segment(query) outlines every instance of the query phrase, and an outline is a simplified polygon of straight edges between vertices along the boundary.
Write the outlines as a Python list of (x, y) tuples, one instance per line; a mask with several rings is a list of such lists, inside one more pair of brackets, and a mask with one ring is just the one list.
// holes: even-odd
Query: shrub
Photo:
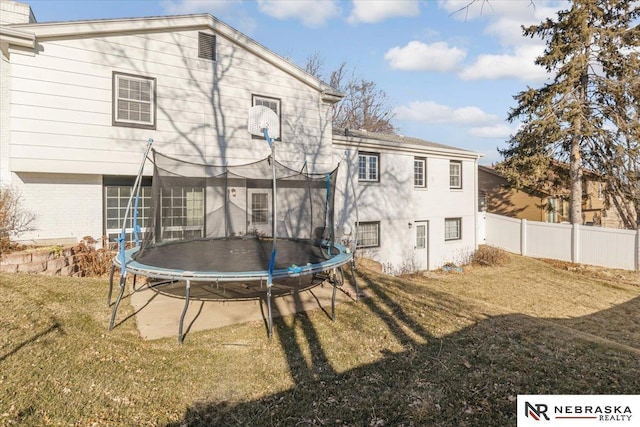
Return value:
[(20, 193), (15, 187), (0, 187), (0, 253), (6, 253), (12, 251), (16, 246), (14, 239), (21, 234), (33, 229), (32, 225), (35, 217), (32, 213), (24, 209)]
[(494, 247), (485, 245), (481, 245), (475, 252), (471, 260), (472, 264), (477, 265), (494, 267), (492, 266), (501, 266), (506, 265), (509, 261), (509, 256), (507, 252), (499, 248)]
[(74, 252), (79, 271), (85, 276), (99, 277), (107, 275), (110, 271), (115, 252), (104, 248), (105, 247), (96, 248), (97, 240), (89, 236), (85, 236), (74, 248)]

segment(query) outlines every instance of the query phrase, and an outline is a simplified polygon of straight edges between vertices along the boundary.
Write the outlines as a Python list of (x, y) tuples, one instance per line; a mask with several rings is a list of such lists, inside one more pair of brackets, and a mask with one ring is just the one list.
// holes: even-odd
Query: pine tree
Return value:
[(551, 80), (539, 89), (529, 88), (514, 97), (518, 104), (509, 114), (509, 121), (521, 120), (523, 126), (510, 138), (508, 148), (500, 151), (505, 160), (499, 169), (517, 186), (541, 187), (553, 161), (567, 162), (569, 166), (570, 202), (570, 219), (572, 223), (582, 223), (582, 175), (585, 167), (601, 173), (608, 184), (605, 188), (612, 203), (621, 202), (623, 192), (629, 193), (638, 182), (631, 180), (628, 171), (630, 164), (637, 171), (638, 157), (638, 108), (639, 94), (638, 63), (639, 29), (631, 26), (640, 14), (640, 6), (632, 0), (572, 0), (570, 9), (558, 12), (557, 19), (548, 19), (541, 23), (523, 29), (524, 36), (542, 38), (546, 43), (546, 50), (535, 62), (548, 71)]

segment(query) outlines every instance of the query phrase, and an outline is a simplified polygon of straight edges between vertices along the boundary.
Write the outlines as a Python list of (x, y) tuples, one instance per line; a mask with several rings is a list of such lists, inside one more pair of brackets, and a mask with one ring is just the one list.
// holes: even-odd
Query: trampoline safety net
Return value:
[[(187, 271), (265, 270), (275, 232), (277, 251), (291, 250), (296, 253), (286, 255), (287, 263), (301, 264), (321, 262), (333, 253), (334, 231), (334, 202), (337, 168), (329, 173), (308, 173), (305, 165), (298, 171), (276, 162), (275, 166), (276, 186), (275, 195), (273, 189), (273, 171), (270, 157), (254, 163), (234, 166), (189, 163), (152, 150), (154, 169), (149, 217), (143, 220), (147, 227), (143, 234), (140, 249), (134, 258), (140, 263)], [(233, 263), (240, 259), (243, 265), (225, 265), (231, 258), (225, 259), (225, 243), (231, 252), (239, 246), (230, 244), (236, 240), (246, 241), (241, 247), (248, 252), (246, 257), (233, 256)], [(183, 248), (190, 252), (175, 256), (181, 242), (191, 242)], [(311, 246), (308, 250), (300, 251), (300, 244)], [(296, 242), (289, 250), (286, 242)], [(286, 264), (275, 267), (287, 268)], [(164, 245), (168, 251), (161, 251)], [(208, 242), (216, 243), (208, 247)]]

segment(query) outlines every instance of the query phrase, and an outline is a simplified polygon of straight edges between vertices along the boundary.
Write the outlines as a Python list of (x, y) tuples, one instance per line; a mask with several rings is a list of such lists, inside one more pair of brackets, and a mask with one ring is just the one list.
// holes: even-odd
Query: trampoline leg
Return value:
[(117, 312), (120, 302), (123, 296), (125, 287), (126, 279), (126, 275), (122, 275), (120, 279), (120, 284), (119, 282), (120, 290), (118, 296), (116, 300), (113, 308), (109, 326), (109, 330), (111, 331), (113, 329)]
[(332, 281), (333, 289), (332, 293), (331, 308), (331, 319), (333, 323), (335, 320), (335, 300), (337, 291), (338, 283), (338, 276), (336, 268), (333, 269), (333, 274), (334, 278)]
[(190, 298), (190, 280), (186, 280), (185, 297), (185, 304), (180, 318), (179, 327), (178, 341), (181, 346), (183, 343), (183, 325), (185, 316), (188, 309)]
[(113, 288), (113, 282), (115, 270), (115, 264), (112, 264), (110, 272), (109, 281), (109, 289), (107, 299), (107, 307), (110, 307), (111, 303), (112, 294)]
[(271, 306), (271, 287), (268, 283), (267, 288), (267, 293), (268, 325), (268, 338), (271, 339), (273, 334), (273, 322)]

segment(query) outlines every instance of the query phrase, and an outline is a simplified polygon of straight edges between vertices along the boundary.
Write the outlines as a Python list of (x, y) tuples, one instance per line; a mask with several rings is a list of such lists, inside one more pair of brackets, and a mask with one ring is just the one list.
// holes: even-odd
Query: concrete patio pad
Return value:
[[(266, 299), (266, 289), (257, 291), (262, 295), (253, 299), (235, 300), (230, 299), (224, 300), (198, 299), (199, 291), (197, 287), (202, 285), (196, 283), (192, 285), (192, 294), (182, 330), (186, 337), (191, 332), (213, 329), (234, 324), (256, 321), (261, 321), (260, 327), (266, 329), (268, 314)], [(130, 295), (130, 301), (135, 310), (135, 321), (142, 338), (149, 340), (178, 336), (180, 317), (185, 304), (185, 298), (156, 290), (144, 285)], [(306, 290), (294, 290), (291, 294), (272, 297), (272, 309), (273, 317), (288, 315), (297, 312), (323, 309), (327, 314), (329, 322), (331, 313), (331, 298), (334, 286), (327, 282), (323, 283)], [(345, 302), (355, 302), (356, 292), (352, 284), (346, 279), (343, 286), (338, 288), (336, 294), (336, 305)]]

